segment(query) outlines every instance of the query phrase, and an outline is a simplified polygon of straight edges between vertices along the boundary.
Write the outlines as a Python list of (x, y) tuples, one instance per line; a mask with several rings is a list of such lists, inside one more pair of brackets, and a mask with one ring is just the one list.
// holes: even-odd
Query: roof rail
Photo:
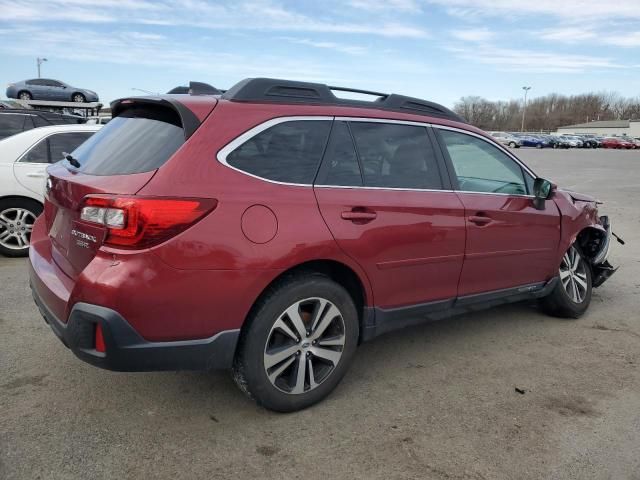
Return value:
[[(221, 98), (232, 101), (247, 102), (298, 103), (321, 105), (334, 105), (367, 108), (373, 108), (411, 114), (436, 117), (467, 123), (463, 118), (444, 106), (425, 100), (394, 94), (387, 94), (378, 92), (342, 87), (329, 86), (324, 84), (267, 78), (248, 78), (239, 82), (224, 93)], [(346, 99), (337, 97), (332, 91), (341, 91), (376, 96), (376, 100), (370, 101)]]

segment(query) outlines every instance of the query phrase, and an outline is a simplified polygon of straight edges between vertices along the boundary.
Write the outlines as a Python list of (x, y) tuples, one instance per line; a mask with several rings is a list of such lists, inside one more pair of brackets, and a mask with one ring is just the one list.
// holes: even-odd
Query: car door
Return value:
[(391, 309), (455, 298), (462, 264), (465, 239), (464, 212), (459, 197), (448, 188), (448, 180), (441, 175), (440, 159), (433, 147), (428, 129), (424, 126), (359, 119), (347, 121), (336, 119), (314, 188), (321, 214), (341, 249), (363, 268), (371, 282), (376, 306), (383, 309)]
[(46, 167), (51, 163), (55, 163), (63, 158), (62, 152), (70, 153), (91, 136), (93, 132), (66, 132), (62, 133), (55, 133), (44, 138), (28, 149), (14, 165), (14, 174), (19, 183), (25, 188), (38, 195), (42, 195), (45, 186), (46, 176)]
[(437, 133), (457, 194), (465, 207), (467, 236), (464, 262), (457, 295), (463, 296), (535, 284), (550, 279), (557, 269), (556, 261), (560, 235), (560, 217), (556, 204), (551, 200), (547, 200), (542, 210), (534, 208), (531, 192), (534, 177), (532, 173), (498, 146), (479, 135), (444, 127), (434, 129)]
[(31, 93), (33, 100), (45, 100), (50, 99), (48, 95), (49, 95), (48, 88), (46, 85), (46, 80), (42, 79), (34, 79), (27, 82), (27, 84)]

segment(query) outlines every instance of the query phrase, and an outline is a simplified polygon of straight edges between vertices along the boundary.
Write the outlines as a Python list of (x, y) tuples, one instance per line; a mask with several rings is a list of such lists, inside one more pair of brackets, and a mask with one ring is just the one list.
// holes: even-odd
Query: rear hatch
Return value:
[[(115, 118), (63, 160), (49, 167), (44, 215), (48, 234), (51, 240), (53, 261), (72, 279), (76, 279), (103, 244), (108, 233), (107, 226), (81, 220), (92, 214), (87, 195), (97, 204), (115, 197), (119, 200), (130, 198), (149, 182), (159, 168), (176, 153), (200, 124), (206, 115), (198, 110), (198, 117), (182, 104), (173, 99), (149, 98), (119, 100), (111, 106)], [(211, 99), (209, 113), (217, 102)]]

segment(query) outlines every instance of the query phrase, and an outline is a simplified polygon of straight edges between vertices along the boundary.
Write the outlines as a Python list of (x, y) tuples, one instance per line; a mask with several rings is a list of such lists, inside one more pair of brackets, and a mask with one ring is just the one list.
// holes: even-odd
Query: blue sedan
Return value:
[(518, 135), (518, 137), (521, 141), (521, 145), (524, 147), (531, 147), (542, 148), (549, 147), (550, 143), (548, 140), (538, 137), (527, 135)]
[(99, 98), (96, 92), (86, 89), (79, 88), (71, 86), (63, 82), (56, 80), (39, 78), (17, 82), (9, 85), (6, 92), (7, 98), (14, 98), (24, 100), (40, 100), (63, 101), (69, 101), (78, 103), (93, 102), (97, 102)]

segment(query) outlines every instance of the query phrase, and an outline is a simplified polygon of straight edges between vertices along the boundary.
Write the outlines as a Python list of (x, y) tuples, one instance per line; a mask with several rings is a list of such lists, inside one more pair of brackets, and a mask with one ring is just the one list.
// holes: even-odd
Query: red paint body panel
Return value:
[(459, 192), (458, 195), (466, 209), (467, 217), (474, 216), (489, 218), (489, 223), (479, 225), (467, 220), (466, 254), (458, 291), (458, 295), (467, 295), (545, 281), (552, 277), (557, 269), (556, 259), (558, 246), (560, 241), (560, 216), (557, 208), (553, 201), (547, 199), (544, 211), (535, 209), (531, 197), (483, 194)]
[[(559, 191), (543, 212), (532, 208), (530, 198), (497, 197), (444, 192), (326, 188), (283, 185), (256, 179), (222, 165), (215, 156), (222, 148), (245, 131), (270, 119), (283, 116), (329, 116), (368, 117), (442, 124), (486, 135), (470, 125), (422, 116), (353, 107), (267, 104), (231, 102), (204, 96), (181, 96), (172, 98), (188, 106), (203, 123), (182, 147), (159, 170), (141, 174), (103, 177), (69, 173), (61, 164), (49, 167), (53, 185), (44, 213), (36, 222), (32, 236), (31, 258), (33, 287), (59, 320), (65, 321), (76, 302), (84, 302), (115, 309), (145, 339), (155, 341), (207, 338), (221, 331), (240, 328), (254, 302), (270, 283), (288, 269), (310, 261), (330, 260), (347, 266), (360, 278), (367, 307), (397, 307), (545, 280), (553, 276), (564, 251), (582, 228), (598, 221), (589, 203), (574, 204), (570, 197)], [(218, 200), (216, 209), (197, 223), (162, 244), (143, 250), (131, 251), (96, 245), (96, 252), (73, 253), (69, 234), (78, 218), (82, 197), (92, 193), (208, 198)], [(356, 207), (376, 211), (377, 217), (367, 223), (342, 219), (342, 213)], [(492, 216), (494, 223), (481, 227), (468, 224), (467, 216), (482, 211)], [(254, 204), (268, 207), (251, 210), (250, 225), (243, 223), (243, 216)]]
[[(440, 192), (335, 188), (317, 187), (315, 191), (322, 215), (341, 249), (363, 267), (372, 285), (377, 306), (387, 308), (422, 303), (455, 297), (464, 254), (465, 239), (464, 208), (454, 192)], [(377, 214), (376, 218), (368, 222), (354, 221), (342, 218), (341, 213), (360, 209)]]

